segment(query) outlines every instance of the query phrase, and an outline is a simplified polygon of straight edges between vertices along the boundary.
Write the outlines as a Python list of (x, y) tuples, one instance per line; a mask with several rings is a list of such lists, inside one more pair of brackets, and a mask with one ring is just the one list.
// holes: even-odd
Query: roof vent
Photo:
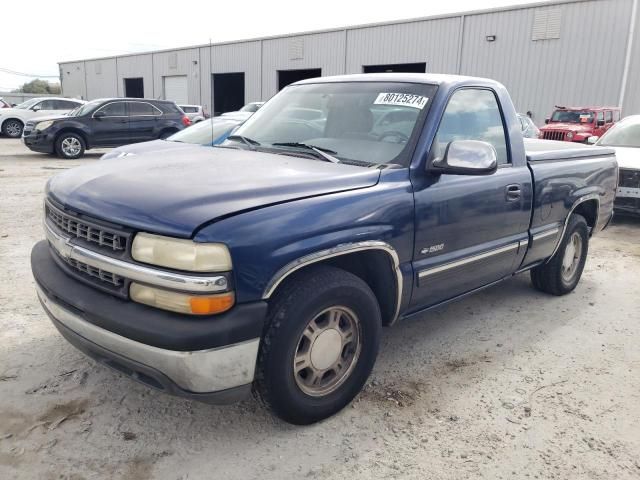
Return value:
[(546, 9), (536, 9), (534, 15), (534, 19), (532, 33), (532, 41), (555, 39), (560, 39), (561, 19), (561, 8), (548, 8)]

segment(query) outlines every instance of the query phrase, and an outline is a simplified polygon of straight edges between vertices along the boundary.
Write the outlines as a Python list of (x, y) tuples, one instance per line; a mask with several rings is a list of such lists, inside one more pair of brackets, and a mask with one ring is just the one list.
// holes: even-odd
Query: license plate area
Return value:
[(618, 187), (617, 194), (618, 197), (635, 198), (640, 198), (640, 188), (622, 187)]

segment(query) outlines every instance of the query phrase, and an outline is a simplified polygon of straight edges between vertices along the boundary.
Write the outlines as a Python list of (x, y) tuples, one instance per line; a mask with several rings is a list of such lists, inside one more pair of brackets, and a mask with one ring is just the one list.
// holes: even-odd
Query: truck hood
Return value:
[(245, 211), (302, 198), (374, 186), (379, 181), (379, 170), (306, 158), (244, 150), (193, 147), (189, 149), (169, 150), (140, 156), (133, 161), (126, 157), (110, 160), (72, 169), (52, 178), (47, 186), (48, 194), (64, 206), (93, 217), (140, 230), (187, 238), (202, 224)]
[(567, 131), (571, 131), (575, 133), (589, 133), (593, 131), (593, 127), (591, 126), (583, 125), (575, 123), (552, 123), (540, 128), (540, 130), (545, 131), (553, 131), (558, 130)]

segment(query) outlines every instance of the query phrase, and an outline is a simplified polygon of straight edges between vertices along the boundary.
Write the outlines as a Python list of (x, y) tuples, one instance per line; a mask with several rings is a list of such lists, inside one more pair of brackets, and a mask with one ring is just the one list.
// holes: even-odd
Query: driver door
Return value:
[(498, 170), (490, 175), (433, 174), (426, 172), (414, 182), (415, 213), (414, 284), (411, 307), (416, 310), (445, 301), (501, 279), (515, 271), (518, 255), (526, 247), (531, 207), (531, 177), (523, 158), (519, 160), (522, 166), (513, 165), (507, 134), (497, 98), (493, 91), (485, 88), (463, 88), (453, 93), (445, 110), (432, 146), (431, 158), (442, 157), (448, 144), (455, 140), (477, 140), (489, 143), (497, 150)]

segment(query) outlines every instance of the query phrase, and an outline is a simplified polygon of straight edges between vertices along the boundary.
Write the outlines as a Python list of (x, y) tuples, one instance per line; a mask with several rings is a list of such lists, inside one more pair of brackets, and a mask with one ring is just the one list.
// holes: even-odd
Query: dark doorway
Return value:
[(278, 78), (278, 91), (290, 84), (304, 79), (310, 78), (321, 77), (321, 69), (301, 69), (297, 70), (277, 70)]
[(380, 73), (391, 72), (414, 73), (426, 73), (426, 63), (405, 63), (403, 64), (372, 65), (367, 65), (363, 66), (363, 73)]
[(213, 91), (213, 104), (212, 108), (214, 117), (226, 112), (239, 110), (245, 103), (245, 85), (244, 72), (236, 73), (221, 73), (212, 75)]
[(124, 81), (125, 93), (125, 97), (134, 98), (144, 98), (144, 87), (143, 78), (125, 78)]

